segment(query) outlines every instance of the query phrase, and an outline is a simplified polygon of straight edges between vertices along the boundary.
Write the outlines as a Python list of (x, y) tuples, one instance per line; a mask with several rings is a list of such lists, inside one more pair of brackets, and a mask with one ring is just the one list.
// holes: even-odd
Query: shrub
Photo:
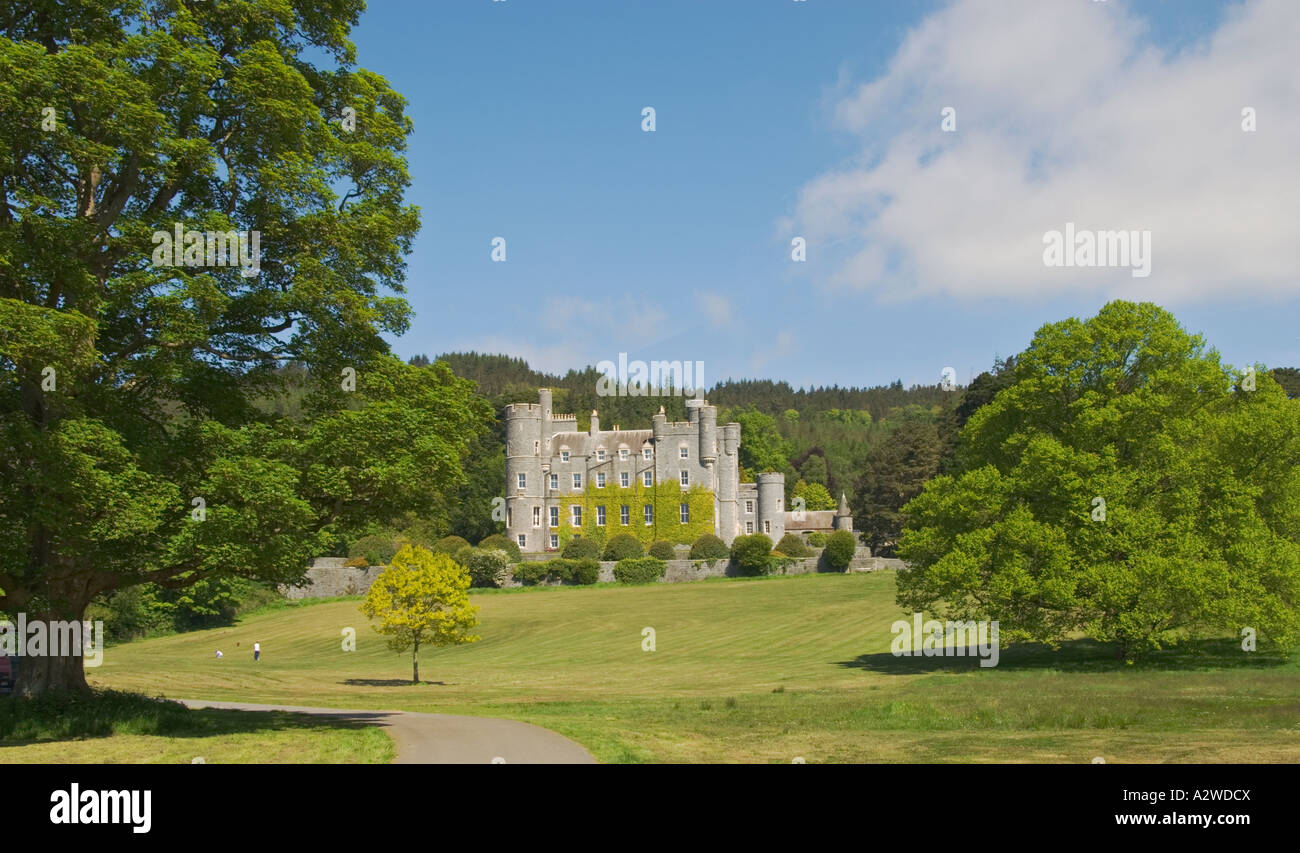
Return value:
[(730, 555), (731, 561), (743, 574), (750, 575), (766, 574), (769, 569), (770, 557), (772, 549), (771, 539), (767, 535), (760, 533), (737, 536), (732, 545)]
[(601, 568), (600, 561), (588, 558), (573, 561), (572, 572), (572, 579), (574, 583), (584, 585), (598, 583)]
[(518, 544), (503, 534), (493, 534), (486, 537), (479, 543), (478, 547), (484, 549), (496, 549), (506, 552), (511, 563), (518, 562), (523, 557)]
[(799, 535), (794, 533), (786, 533), (777, 544), (775, 549), (785, 555), (794, 558), (801, 558), (811, 556), (812, 552), (804, 543)]
[(388, 565), (398, 550), (397, 535), (391, 531), (367, 535), (353, 542), (347, 555), (352, 558), (364, 558), (369, 565)]
[(454, 535), (450, 535), (436, 541), (430, 550), (435, 554), (440, 553), (454, 557), (463, 548), (470, 547), (470, 543), (462, 537)]
[[(590, 574), (590, 568), (579, 568), (588, 563), (595, 563), (597, 574), (599, 570), (599, 562), (589, 558), (579, 559), (558, 558), (547, 561), (522, 561), (513, 567), (513, 577), (524, 585), (535, 585), (541, 583), (551, 583), (576, 579)], [(579, 579), (579, 583), (585, 582)]]
[(620, 533), (609, 540), (605, 547), (602, 559), (616, 561), (645, 556), (644, 547), (636, 537), (628, 533)]
[(720, 538), (710, 532), (700, 535), (691, 546), (690, 559), (701, 559), (706, 560), (723, 559), (729, 557), (731, 551)]
[(368, 560), (364, 557), (359, 556), (351, 558), (346, 561), (345, 566), (349, 568), (365, 568), (369, 566)]
[(562, 551), (562, 557), (566, 559), (580, 559), (587, 558), (599, 560), (601, 556), (601, 549), (599, 544), (585, 537), (575, 537), (567, 543)]
[(652, 543), (649, 547), (647, 552), (649, 556), (661, 560), (669, 560), (676, 559), (676, 550), (672, 543), (660, 540)]
[(456, 561), (464, 567), (470, 576), (472, 587), (500, 587), (510, 564), (509, 556), (504, 550), (492, 548), (467, 548), (458, 552)]
[(814, 532), (809, 534), (807, 544), (812, 547), (821, 548), (825, 547), (827, 540), (826, 534), (821, 532)]
[(827, 562), (832, 568), (843, 570), (847, 568), (856, 551), (857, 543), (857, 538), (855, 534), (846, 530), (836, 530), (828, 537), (824, 555)]
[(621, 583), (628, 584), (641, 584), (653, 582), (663, 577), (666, 571), (666, 563), (661, 559), (652, 557), (626, 559), (619, 561), (614, 569), (615, 578)]

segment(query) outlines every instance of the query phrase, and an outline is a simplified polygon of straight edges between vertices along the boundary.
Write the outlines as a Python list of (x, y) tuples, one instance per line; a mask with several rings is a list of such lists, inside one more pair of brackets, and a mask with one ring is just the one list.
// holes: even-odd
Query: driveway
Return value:
[(580, 745), (552, 731), (530, 724), (504, 719), (399, 711), (371, 711), (192, 700), (178, 700), (192, 708), (211, 708), (250, 711), (282, 711), (364, 722), (386, 728), (394, 740), (396, 748), (395, 764), (472, 764), (491, 763), (532, 764), (596, 764), (595, 759)]

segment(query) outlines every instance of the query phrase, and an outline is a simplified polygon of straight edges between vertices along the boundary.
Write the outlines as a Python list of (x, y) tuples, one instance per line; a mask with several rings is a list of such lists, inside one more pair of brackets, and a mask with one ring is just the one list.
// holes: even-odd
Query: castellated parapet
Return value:
[[(777, 473), (758, 474), (756, 483), (739, 482), (741, 431), (739, 423), (717, 424), (717, 408), (698, 398), (687, 399), (687, 422), (669, 422), (662, 408), (652, 419), (650, 429), (601, 429), (599, 414), (593, 410), (589, 431), (578, 432), (574, 414), (553, 414), (551, 389), (540, 389), (538, 402), (506, 405), (506, 480), (507, 534), (528, 554), (559, 549), (561, 528), (574, 529), (562, 509), (589, 488), (607, 489), (614, 498), (625, 488), (632, 505), (635, 486), (675, 483), (684, 489), (702, 487), (713, 496), (713, 532), (729, 545), (738, 534), (763, 532), (777, 542), (786, 531), (789, 516), (784, 507), (784, 475)], [(621, 527), (642, 523), (641, 506), (626, 506), (627, 524), (619, 511), (603, 519), (609, 535), (617, 534)], [(850, 517), (836, 517), (837, 529), (851, 529)], [(658, 525), (676, 523), (673, 519), (657, 518)]]

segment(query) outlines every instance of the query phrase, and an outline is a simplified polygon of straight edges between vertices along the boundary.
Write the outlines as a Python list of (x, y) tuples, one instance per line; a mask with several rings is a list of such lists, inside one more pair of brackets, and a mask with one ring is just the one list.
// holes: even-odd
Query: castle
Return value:
[(814, 531), (852, 530), (852, 520), (843, 497), (836, 511), (786, 511), (783, 473), (758, 473), (755, 484), (739, 482), (740, 423), (717, 424), (717, 408), (698, 398), (687, 399), (687, 422), (668, 422), (661, 406), (649, 429), (601, 430), (597, 411), (592, 412), (589, 432), (578, 432), (575, 414), (553, 414), (551, 389), (540, 389), (538, 404), (512, 404), (506, 407), (506, 532), (526, 554), (559, 550), (573, 535), (599, 539), (628, 532), (647, 543), (658, 539), (689, 545), (700, 533), (711, 532), (730, 544), (737, 535), (762, 532), (777, 542), (788, 530), (806, 535)]

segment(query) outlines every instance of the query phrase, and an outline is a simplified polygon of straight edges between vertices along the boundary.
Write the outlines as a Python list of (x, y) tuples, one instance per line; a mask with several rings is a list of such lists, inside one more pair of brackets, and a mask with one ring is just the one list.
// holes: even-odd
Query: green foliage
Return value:
[(511, 562), (518, 562), (522, 557), (521, 551), (516, 542), (512, 541), (509, 537), (502, 534), (493, 534), (486, 537), (479, 542), (479, 548), (488, 548), (501, 550), (506, 552)]
[(618, 582), (626, 584), (639, 584), (652, 583), (663, 577), (666, 572), (666, 561), (652, 557), (626, 559), (619, 561), (614, 568), (614, 576)]
[(804, 558), (812, 555), (812, 551), (806, 546), (801, 537), (795, 533), (786, 533), (776, 545), (774, 550), (793, 558)]
[[(47, 103), (56, 109), (57, 130), (45, 132), (38, 121), (5, 121), (0, 134), (0, 400), (0, 550), (30, 556), (0, 568), (0, 609), (37, 604), (49, 618), (81, 618), (94, 595), (150, 582), (174, 588), (224, 574), (275, 583), (300, 581), (307, 562), (375, 523), (392, 524), (408, 511), (431, 516), (445, 493), (463, 483), (462, 458), (491, 420), (490, 407), (444, 365), (417, 369), (389, 356), (385, 337), (406, 331), (411, 311), (403, 298), (406, 257), (419, 226), (419, 211), (402, 199), (410, 179), (404, 155), (412, 125), (402, 97), (378, 74), (358, 68), (350, 36), (362, 4), (344, 0), (322, 7), (251, 0), (234, 12), (216, 4), (55, 4), (39, 14), (7, 15), (0, 41), (0, 110), (7, 116)], [(200, 232), (256, 232), (263, 236), (257, 276), (238, 266), (162, 266), (155, 231), (173, 235), (173, 225)], [(276, 364), (299, 364), (311, 388), (293, 402), (294, 417), (275, 416), (265, 404), (281, 383)], [(23, 669), (24, 689), (85, 688), (83, 672), (44, 662)], [(348, 133), (337, 119), (344, 104), (357, 110), (357, 131)], [(56, 389), (41, 390), (44, 368), (55, 368)], [(344, 368), (354, 371), (355, 391), (341, 388)]]
[(727, 412), (726, 418), (741, 425), (741, 439), (739, 451), (739, 461), (742, 466), (753, 473), (775, 472), (792, 473), (789, 461), (791, 446), (781, 435), (775, 418), (753, 409), (740, 409)]
[(355, 558), (363, 558), (367, 564), (377, 566), (387, 566), (399, 549), (399, 534), (393, 531), (371, 534), (358, 539), (349, 546), (348, 556)]
[(584, 558), (573, 561), (571, 577), (575, 584), (588, 585), (598, 582), (601, 569), (600, 562), (594, 559)]
[(470, 547), (470, 543), (460, 536), (453, 535), (449, 535), (438, 540), (430, 550), (436, 554), (443, 554), (454, 557), (463, 549)]
[(890, 556), (902, 532), (904, 523), (903, 506), (920, 493), (926, 482), (938, 474), (941, 462), (943, 447), (939, 430), (933, 423), (907, 422), (896, 427), (871, 459), (856, 486), (852, 509), (856, 527), (875, 554)]
[(837, 530), (828, 535), (823, 554), (824, 558), (829, 566), (835, 569), (842, 570), (846, 569), (857, 551), (857, 536), (852, 532), (845, 530)]
[(457, 554), (456, 562), (463, 566), (470, 576), (472, 587), (499, 587), (503, 583), (510, 566), (510, 557), (504, 550), (492, 548), (481, 547), (463, 549)]
[(827, 536), (824, 532), (816, 531), (809, 534), (807, 541), (807, 544), (812, 547), (821, 548), (825, 547), (827, 540)]
[(770, 568), (770, 558), (773, 543), (769, 536), (762, 533), (737, 536), (733, 541), (730, 553), (730, 558), (733, 565), (746, 575), (758, 575), (767, 573)]
[(1058, 643), (1074, 632), (1113, 645), (1127, 660), (1192, 636), (1252, 628), (1279, 650), (1289, 650), (1300, 637), (1300, 539), (1300, 411), (1265, 371), (1258, 374), (1256, 391), (1237, 390), (1238, 377), (1167, 312), (1150, 303), (1111, 302), (1090, 320), (1071, 319), (1042, 327), (1014, 366), (1014, 381), (973, 414), (961, 434), (956, 472), (935, 478), (904, 510), (909, 521), (898, 552), (912, 567), (899, 575), (898, 601), (906, 610), (930, 610), (936, 619), (997, 619), (1004, 639)]
[[(602, 547), (610, 535), (629, 533), (646, 545), (659, 538), (687, 545), (702, 533), (713, 531), (714, 525), (714, 499), (711, 491), (697, 484), (685, 490), (676, 482), (655, 484), (647, 489), (638, 478), (634, 478), (630, 487), (625, 489), (614, 485), (599, 489), (589, 483), (582, 494), (564, 496), (561, 500), (559, 537), (563, 548), (578, 533)], [(582, 526), (580, 531), (573, 528), (571, 510), (574, 505), (582, 506)], [(644, 509), (647, 503), (653, 507), (654, 523), (644, 524)], [(629, 506), (629, 525), (621, 525), (621, 505)], [(680, 506), (687, 503), (690, 521), (681, 524)], [(606, 525), (599, 525), (598, 507), (605, 507)]]
[[(833, 510), (837, 508), (836, 502), (826, 487), (821, 482), (808, 483), (800, 479), (795, 485), (792, 494), (792, 498), (803, 498), (805, 511), (818, 511)], [(824, 471), (824, 460), (821, 460), (823, 464)]]
[(602, 550), (599, 543), (585, 537), (574, 537), (563, 547), (562, 556), (567, 559), (576, 559), (585, 558), (600, 560)]
[(579, 584), (591, 584), (599, 581), (600, 561), (590, 557), (558, 558), (547, 561), (521, 561), (513, 566), (513, 577), (521, 583), (528, 586), (546, 583), (559, 583), (570, 581)]
[(606, 545), (602, 556), (602, 560), (614, 561), (645, 556), (645, 550), (640, 540), (628, 533), (620, 533), (610, 538)]
[(676, 559), (676, 550), (673, 543), (662, 540), (658, 540), (651, 543), (646, 553), (651, 557), (662, 560), (669, 560)]
[(441, 646), (474, 642), (481, 638), (468, 632), (478, 624), (477, 612), (479, 608), (470, 604), (466, 591), (472, 582), (469, 573), (445, 554), (435, 554), (426, 549), (406, 546), (395, 555), (389, 567), (375, 579), (360, 609), (368, 618), (381, 620), (375, 631), (388, 637), (389, 648), (400, 653), (411, 647), (413, 655), (413, 683), (418, 683), (418, 653), (421, 645)]
[(723, 540), (712, 533), (706, 533), (700, 535), (691, 546), (689, 557), (693, 560), (709, 560), (724, 559), (730, 557), (730, 550)]

